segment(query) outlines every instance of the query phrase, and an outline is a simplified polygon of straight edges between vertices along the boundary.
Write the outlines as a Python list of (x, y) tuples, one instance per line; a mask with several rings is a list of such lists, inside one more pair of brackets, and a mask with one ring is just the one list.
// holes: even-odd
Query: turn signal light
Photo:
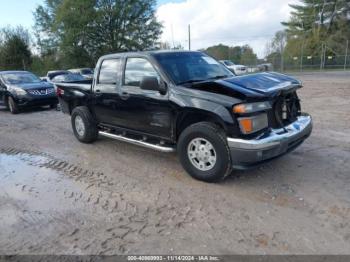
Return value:
[(261, 114), (249, 117), (243, 117), (236, 119), (238, 120), (241, 131), (244, 134), (249, 134), (254, 133), (268, 127), (268, 120), (266, 112)]
[(240, 122), (240, 126), (242, 130), (243, 133), (248, 134), (252, 132), (253, 130), (253, 126), (252, 119), (246, 118), (245, 119), (241, 119)]

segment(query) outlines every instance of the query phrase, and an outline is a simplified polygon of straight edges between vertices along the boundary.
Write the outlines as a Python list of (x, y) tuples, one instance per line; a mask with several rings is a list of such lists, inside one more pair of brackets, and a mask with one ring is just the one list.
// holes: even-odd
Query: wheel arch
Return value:
[(193, 124), (201, 122), (208, 122), (213, 123), (222, 128), (227, 134), (228, 130), (226, 124), (220, 116), (212, 112), (208, 111), (201, 110), (195, 109), (191, 109), (189, 110), (184, 110), (180, 112), (176, 119), (175, 124), (175, 136), (177, 141), (179, 137), (182, 132), (188, 127)]

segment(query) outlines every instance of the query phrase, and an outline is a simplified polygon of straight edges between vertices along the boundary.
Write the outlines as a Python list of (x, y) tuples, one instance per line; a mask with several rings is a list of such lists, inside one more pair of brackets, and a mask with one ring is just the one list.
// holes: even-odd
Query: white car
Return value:
[(235, 74), (238, 75), (242, 75), (247, 73), (247, 67), (243, 65), (238, 65), (233, 63), (232, 61), (228, 60), (220, 60), (220, 62), (224, 65), (231, 71)]

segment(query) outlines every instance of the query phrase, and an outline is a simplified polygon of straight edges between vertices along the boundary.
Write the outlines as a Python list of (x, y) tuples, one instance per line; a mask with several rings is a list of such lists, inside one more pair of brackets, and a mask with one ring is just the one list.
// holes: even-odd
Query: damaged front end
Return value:
[(301, 88), (302, 84), (295, 79), (281, 74), (273, 73), (264, 73), (229, 79), (222, 80), (221, 82), (229, 83), (231, 89), (244, 93), (246, 97), (246, 101), (251, 104), (254, 101), (266, 101), (270, 106), (253, 112), (235, 111), (239, 106), (234, 106), (234, 113), (240, 125), (242, 120), (253, 119), (259, 116), (267, 116), (267, 122), (264, 129), (257, 129), (257, 131), (252, 133), (245, 133), (241, 126), (242, 133), (241, 137), (228, 138), (228, 142), (231, 152), (231, 156), (234, 168), (239, 169), (246, 169), (283, 155), (298, 147), (312, 132), (312, 120), (311, 116), (301, 111), (301, 107), (300, 100), (297, 94), (297, 89)]

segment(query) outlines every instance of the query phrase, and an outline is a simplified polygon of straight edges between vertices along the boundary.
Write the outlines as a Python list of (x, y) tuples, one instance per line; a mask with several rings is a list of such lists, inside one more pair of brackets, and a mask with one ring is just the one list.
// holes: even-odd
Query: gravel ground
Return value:
[(120, 142), (102, 138), (92, 145), (81, 144), (74, 137), (71, 129), (69, 116), (57, 111), (45, 109), (31, 110), (13, 116), (0, 107), (0, 254), (209, 254), (350, 254), (350, 102), (350, 73), (298, 74), (305, 86), (300, 92), (303, 109), (314, 117), (314, 130), (312, 136), (300, 147), (290, 154), (254, 170), (233, 173), (231, 177), (218, 184), (207, 184), (193, 180), (182, 169), (175, 154), (163, 154)]

